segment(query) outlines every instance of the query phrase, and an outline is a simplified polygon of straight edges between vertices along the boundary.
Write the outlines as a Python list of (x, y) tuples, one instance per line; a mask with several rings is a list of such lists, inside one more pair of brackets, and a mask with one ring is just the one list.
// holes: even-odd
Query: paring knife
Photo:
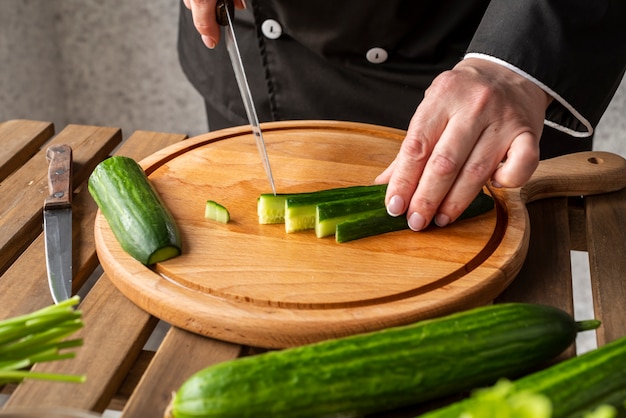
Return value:
[(249, 122), (251, 126), (264, 167), (266, 174), (271, 186), (273, 194), (276, 195), (276, 189), (270, 164), (265, 144), (249, 86), (238, 47), (233, 27), (234, 7), (233, 0), (219, 0), (217, 4), (216, 14), (218, 23), (225, 28), (225, 44), (232, 64), (236, 79), (245, 108)]
[(72, 160), (72, 148), (68, 145), (49, 146), (46, 155), (49, 162), (48, 177), (48, 184), (50, 195), (45, 199), (43, 210), (45, 244), (46, 262), (49, 286), (54, 302), (58, 303), (71, 297), (72, 289)]

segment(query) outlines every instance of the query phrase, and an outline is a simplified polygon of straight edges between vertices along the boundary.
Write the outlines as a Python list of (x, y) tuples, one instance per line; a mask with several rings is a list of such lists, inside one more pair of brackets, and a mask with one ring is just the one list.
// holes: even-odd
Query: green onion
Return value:
[(25, 379), (39, 379), (66, 382), (80, 383), (85, 381), (85, 376), (34, 372), (29, 369), (36, 363), (55, 361), (74, 358), (76, 353), (64, 351), (82, 345), (83, 341), (79, 338), (66, 339), (83, 326), (82, 313), (73, 307), (79, 303), (79, 297), (75, 296), (58, 304), (49, 306), (32, 313), (0, 321), (0, 384), (19, 382)]

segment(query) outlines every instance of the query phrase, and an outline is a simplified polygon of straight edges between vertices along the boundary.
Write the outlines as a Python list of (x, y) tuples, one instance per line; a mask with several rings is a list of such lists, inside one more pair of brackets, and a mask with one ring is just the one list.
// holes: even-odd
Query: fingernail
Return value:
[(502, 185), (499, 183), (495, 181), (492, 181), (491, 184), (494, 188), (502, 188)]
[(400, 215), (404, 212), (404, 201), (400, 196), (396, 195), (390, 199), (390, 200), (387, 206), (387, 211), (390, 216), (392, 216), (396, 217)]
[(448, 225), (450, 223), (450, 219), (447, 215), (443, 214), (437, 214), (434, 220), (436, 225), (440, 227), (444, 227)]
[(216, 43), (214, 39), (205, 35), (203, 35), (201, 36), (204, 43), (209, 49), (214, 49), (216, 45)]
[(420, 214), (416, 212), (413, 212), (409, 218), (408, 221), (409, 228), (414, 231), (419, 231), (423, 229), (426, 225), (426, 221), (424, 217)]

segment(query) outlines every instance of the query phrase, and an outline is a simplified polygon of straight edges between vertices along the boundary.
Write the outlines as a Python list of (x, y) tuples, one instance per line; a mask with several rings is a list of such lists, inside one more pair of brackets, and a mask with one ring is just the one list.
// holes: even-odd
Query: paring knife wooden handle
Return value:
[(51, 209), (71, 207), (72, 197), (72, 148), (68, 145), (58, 145), (49, 147), (46, 152), (46, 157), (49, 162), (48, 177), (48, 186), (50, 194), (45, 200), (44, 205), (44, 209)]
[(228, 8), (228, 11), (231, 17), (234, 17), (235, 10), (234, 8), (234, 4), (233, 0), (218, 0), (216, 7), (216, 19), (219, 25), (224, 26), (228, 26), (229, 22), (227, 13), (226, 12), (226, 8)]

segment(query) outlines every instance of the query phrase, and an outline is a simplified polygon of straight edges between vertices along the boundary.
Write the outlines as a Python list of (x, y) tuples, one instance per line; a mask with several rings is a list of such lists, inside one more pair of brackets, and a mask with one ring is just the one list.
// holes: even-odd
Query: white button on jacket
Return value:
[(377, 64), (382, 63), (386, 61), (388, 57), (388, 54), (386, 50), (382, 48), (376, 47), (374, 47), (367, 51), (366, 55), (366, 59), (371, 63)]
[(269, 39), (275, 39), (279, 38), (282, 34), (282, 27), (278, 21), (271, 19), (267, 19), (262, 23), (261, 28), (262, 33)]

